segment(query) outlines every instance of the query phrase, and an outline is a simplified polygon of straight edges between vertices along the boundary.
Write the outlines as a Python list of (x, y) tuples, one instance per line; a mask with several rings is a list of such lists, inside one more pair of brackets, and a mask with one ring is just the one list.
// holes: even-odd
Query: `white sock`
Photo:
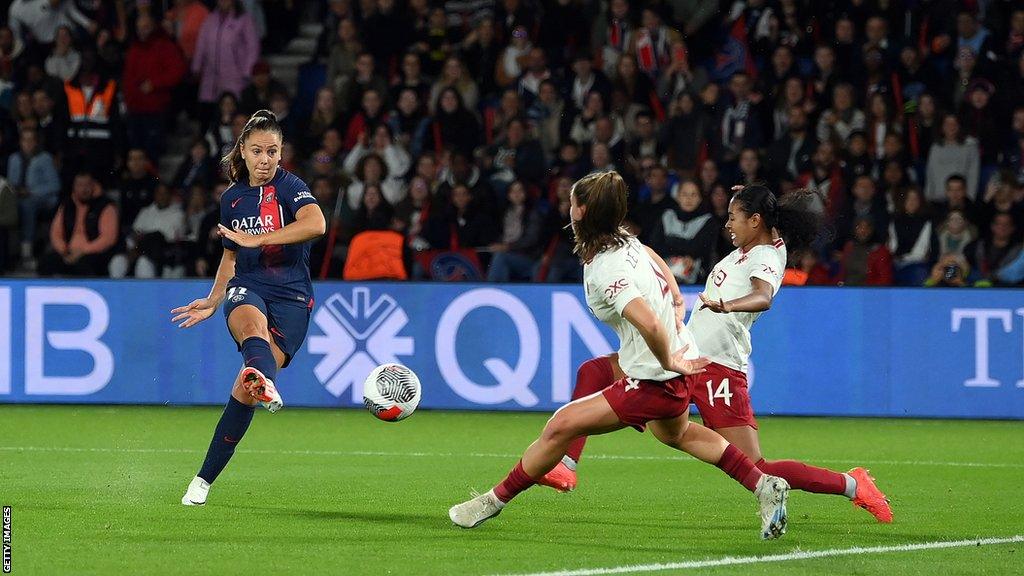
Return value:
[(490, 495), (496, 504), (499, 509), (503, 509), (506, 505), (508, 503), (502, 502), (500, 498), (498, 498), (494, 492), (493, 488), (490, 492)]
[(846, 482), (846, 487), (844, 493), (845, 496), (852, 500), (856, 496), (857, 484), (856, 480), (853, 477), (846, 473), (841, 473)]
[(566, 467), (573, 471), (576, 471), (577, 462), (568, 456), (564, 455), (561, 461)]

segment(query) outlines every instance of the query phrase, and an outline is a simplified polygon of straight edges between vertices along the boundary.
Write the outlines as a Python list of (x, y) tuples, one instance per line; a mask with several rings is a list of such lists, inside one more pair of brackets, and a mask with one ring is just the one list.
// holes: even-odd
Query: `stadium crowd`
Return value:
[[(220, 257), (218, 199), (228, 185), (220, 161), (255, 110), (272, 109), (285, 132), (282, 166), (306, 180), (331, 225), (312, 250), (311, 267), (319, 278), (416, 278), (567, 282), (582, 277), (567, 225), (570, 184), (590, 171), (616, 169), (631, 183), (630, 226), (667, 260), (681, 283), (703, 284), (712, 265), (733, 248), (723, 227), (732, 185), (764, 182), (780, 195), (801, 187), (816, 190), (828, 231), (813, 250), (790, 254), (787, 282), (795, 284), (902, 285), (1019, 285), (1024, 273), (1024, 2), (1001, 0), (761, 0), (733, 1), (523, 0), (335, 0), (306, 4), (296, 1), (13, 0), (0, 37), (0, 270), (22, 274), (156, 277), (211, 276)], [(324, 24), (313, 55), (292, 86), (274, 78), (266, 57), (286, 49), (306, 11)], [(171, 178), (160, 179), (157, 169), (173, 132), (192, 131), (192, 142)]]

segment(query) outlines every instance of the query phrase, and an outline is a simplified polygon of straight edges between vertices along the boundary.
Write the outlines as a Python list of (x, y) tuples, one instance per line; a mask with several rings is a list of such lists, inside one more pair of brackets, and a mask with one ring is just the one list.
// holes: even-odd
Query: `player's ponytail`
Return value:
[(230, 180), (234, 182), (240, 182), (247, 185), (249, 180), (248, 170), (241, 152), (250, 134), (257, 131), (267, 131), (276, 133), (283, 138), (283, 133), (275, 114), (268, 110), (259, 110), (250, 117), (230, 152), (220, 161), (227, 167)]
[(823, 225), (822, 213), (816, 209), (824, 204), (820, 193), (806, 189), (791, 191), (778, 198), (766, 187), (761, 185), (753, 185), (745, 187), (734, 195), (733, 199), (741, 204), (748, 216), (759, 213), (767, 228), (776, 228), (786, 243), (790, 252), (801, 250), (811, 245), (821, 233)]

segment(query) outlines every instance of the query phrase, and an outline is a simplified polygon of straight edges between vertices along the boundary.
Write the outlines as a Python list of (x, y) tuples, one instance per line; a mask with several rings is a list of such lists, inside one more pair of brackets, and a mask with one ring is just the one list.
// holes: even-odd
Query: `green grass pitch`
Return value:
[[(12, 506), (12, 561), (14, 574), (499, 574), (606, 568), (863, 547), (1024, 535), (1024, 424), (1017, 422), (762, 418), (762, 447), (769, 458), (793, 457), (843, 470), (859, 464), (869, 467), (893, 503), (896, 523), (882, 526), (840, 497), (791, 493), (789, 532), (779, 541), (761, 542), (754, 498), (717, 469), (688, 459), (631, 429), (592, 439), (580, 467), (580, 489), (566, 496), (538, 486), (515, 500), (500, 516), (471, 531), (451, 526), (446, 509), (501, 479), (547, 419), (544, 414), (421, 412), (398, 424), (380, 423), (363, 411), (287, 409), (276, 415), (259, 412), (232, 462), (214, 486), (206, 507), (182, 507), (179, 498), (200, 465), (220, 408), (2, 406), (0, 414), (0, 504)], [(1024, 544), (1018, 543), (882, 553), (645, 573), (668, 574), (1024, 574)]]

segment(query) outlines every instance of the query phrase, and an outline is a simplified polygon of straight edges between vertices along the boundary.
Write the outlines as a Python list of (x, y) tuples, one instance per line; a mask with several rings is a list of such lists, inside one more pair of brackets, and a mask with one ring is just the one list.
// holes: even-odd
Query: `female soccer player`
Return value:
[(757, 496), (762, 518), (761, 538), (773, 539), (785, 533), (788, 486), (783, 479), (761, 473), (741, 451), (707, 428), (688, 422), (689, 388), (686, 375), (701, 374), (709, 360), (697, 357), (689, 331), (677, 322), (666, 269), (654, 261), (646, 247), (622, 228), (627, 206), (625, 181), (614, 171), (588, 175), (575, 184), (570, 195), (570, 215), (575, 238), (575, 250), (584, 262), (584, 285), (588, 304), (598, 318), (610, 325), (620, 337), (619, 361), (626, 376), (600, 392), (572, 402), (558, 410), (505, 479), (488, 492), (451, 508), (448, 516), (457, 525), (470, 529), (498, 514), (511, 499), (534, 484), (559, 463), (571, 441), (584, 435), (608, 433), (630, 425), (642, 432), (648, 425), (659, 440), (720, 468)]
[[(746, 371), (751, 350), (750, 327), (763, 311), (768, 310), (779, 289), (786, 262), (786, 242), (799, 249), (808, 246), (817, 236), (820, 226), (818, 217), (808, 208), (811, 192), (793, 192), (779, 200), (764, 186), (737, 187), (729, 206), (727, 228), (737, 249), (715, 266), (700, 297), (702, 305), (690, 315), (689, 327), (701, 352), (711, 359), (706, 372), (690, 381), (690, 398), (697, 406), (705, 425), (742, 450), (763, 472), (784, 478), (794, 488), (815, 493), (844, 495), (884, 524), (892, 521), (892, 513), (886, 498), (865, 469), (857, 467), (844, 474), (790, 460), (767, 461), (762, 458), (755, 419), (747, 386)], [(581, 398), (610, 385), (620, 372), (619, 359), (612, 355), (589, 360), (579, 367), (573, 398)], [(564, 460), (540, 482), (565, 492), (576, 487), (576, 469), (586, 438), (580, 438), (570, 446)]]
[(273, 113), (261, 109), (249, 119), (232, 150), (224, 159), (233, 183), (221, 197), (221, 220), (218, 230), (223, 240), (224, 252), (209, 296), (172, 310), (172, 320), (182, 328), (189, 328), (210, 317), (226, 297), (224, 312), (229, 330), (244, 360), (244, 366), (236, 378), (226, 407), (217, 425), (202, 468), (189, 485), (181, 501), (185, 505), (205, 504), (210, 486), (227, 464), (250, 424), (257, 403), (264, 405), (272, 414), (284, 406), (274, 383), (278, 369), (286, 367), (305, 337), (313, 299), (309, 268), (310, 241), (322, 235), (326, 225), (321, 211), (307, 185), (296, 176), (279, 167), (282, 147), (282, 131)]

